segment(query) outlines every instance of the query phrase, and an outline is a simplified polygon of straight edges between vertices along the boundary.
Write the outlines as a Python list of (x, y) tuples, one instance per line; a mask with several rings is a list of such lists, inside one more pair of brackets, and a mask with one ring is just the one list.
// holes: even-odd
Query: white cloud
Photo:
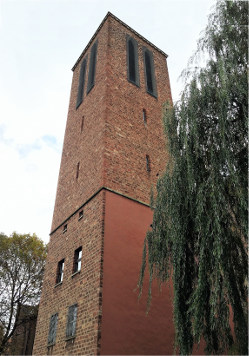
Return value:
[(205, 26), (209, 9), (215, 0), (141, 0), (137, 1), (97, 0), (1, 0), (0, 4), (0, 96), (1, 100), (0, 113), (0, 149), (1, 165), (0, 188), (1, 203), (0, 208), (0, 231), (8, 234), (15, 230), (22, 233), (35, 232), (47, 242), (51, 224), (60, 160), (60, 156), (68, 108), (72, 74), (70, 70), (104, 17), (109, 10), (169, 55), (168, 62), (172, 90), (175, 100), (182, 86), (177, 79), (195, 48), (196, 41), (200, 32)]

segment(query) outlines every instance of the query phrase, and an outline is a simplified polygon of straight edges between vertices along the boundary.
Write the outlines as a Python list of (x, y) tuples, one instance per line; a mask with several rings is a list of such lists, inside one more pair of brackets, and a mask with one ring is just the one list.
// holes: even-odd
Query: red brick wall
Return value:
[[(73, 354), (97, 354), (101, 311), (99, 305), (101, 298), (101, 274), (103, 233), (104, 203), (104, 191), (102, 191), (85, 206), (84, 211), (84, 217), (79, 221), (77, 213), (67, 222), (68, 226), (67, 232), (63, 233), (61, 228), (56, 231), (51, 237), (46, 265), (42, 296), (41, 298), (37, 326), (37, 330), (33, 354), (47, 354), (47, 343), (50, 318), (52, 314), (59, 313), (55, 346), (53, 346), (53, 354), (68, 355)], [(66, 329), (68, 306), (78, 303), (77, 329), (74, 344), (66, 341)], [(82, 264), (80, 272), (72, 277), (72, 273), (74, 256), (74, 251), (82, 245)], [(58, 262), (65, 257), (65, 265), (63, 282), (59, 285), (55, 286), (55, 282)]]
[[(167, 99), (171, 100), (169, 82), (165, 56), (111, 16), (108, 16), (78, 63), (74, 70), (69, 108), (52, 225), (52, 231), (45, 273), (44, 283), (38, 317), (37, 330), (33, 354), (46, 354), (50, 316), (58, 312), (59, 316), (57, 330), (56, 342), (53, 348), (53, 354), (95, 354), (101, 352), (102, 279), (103, 269), (104, 216), (105, 190), (101, 190), (98, 194), (94, 195), (103, 186), (138, 200), (149, 203), (151, 185), (156, 183), (157, 175), (163, 171), (167, 158), (162, 122), (162, 105)], [(139, 57), (140, 89), (127, 81), (126, 51), (126, 37), (129, 33), (138, 43)], [(158, 97), (154, 98), (146, 92), (144, 77), (144, 68), (142, 50), (143, 45), (153, 52)], [(76, 336), (73, 344), (65, 341), (66, 326), (68, 307), (78, 302), (78, 312)], [(91, 46), (98, 40), (95, 84), (91, 91), (86, 95)], [(76, 109), (80, 64), (87, 54), (88, 59), (83, 103)], [(72, 277), (72, 269), (74, 252), (81, 245), (83, 249), (83, 261), (80, 273)], [(55, 281), (58, 262), (65, 257), (65, 270), (63, 283), (55, 287)], [(84, 204), (84, 218), (78, 222), (78, 210)], [(150, 156), (151, 173), (146, 170), (146, 153)], [(147, 118), (147, 126), (143, 123), (142, 110), (146, 108)], [(79, 175), (76, 180), (77, 163), (80, 162)], [(66, 222), (68, 226), (67, 232), (63, 234), (63, 226)], [(81, 123), (84, 115), (84, 127), (81, 133)], [(139, 234), (139, 249), (141, 245), (142, 234)], [(142, 230), (146, 232), (147, 221)], [(139, 265), (141, 256), (137, 256)], [(115, 263), (112, 268), (119, 268)], [(127, 272), (127, 282), (130, 277)]]
[[(162, 107), (164, 102), (171, 99), (169, 80), (165, 56), (156, 50), (126, 28), (122, 26), (114, 19), (110, 17), (109, 22), (109, 36), (107, 76), (107, 83), (108, 89), (105, 131), (105, 154), (104, 169), (105, 173), (104, 184), (108, 187), (147, 203), (149, 203), (151, 185), (156, 183), (158, 177), (156, 175), (164, 170), (167, 159), (162, 121)], [(126, 48), (126, 37), (128, 34), (138, 42), (138, 48), (140, 87), (139, 87), (127, 81)], [(154, 63), (158, 97), (156, 98), (147, 93), (146, 88), (145, 81), (143, 57), (143, 45), (154, 53)], [(149, 154), (151, 165), (151, 172), (147, 174), (146, 167), (146, 154)], [(144, 125), (143, 118), (143, 109), (146, 109), (147, 117), (147, 126)]]
[[(98, 43), (95, 84), (91, 91), (86, 96), (87, 83), (89, 67), (91, 46), (74, 71), (73, 76), (69, 108), (62, 155), (53, 219), (52, 227), (52, 231), (74, 211), (84, 203), (103, 183), (103, 161), (104, 139), (104, 119), (106, 103), (106, 71), (108, 27), (106, 22), (97, 36)], [(88, 55), (87, 67), (83, 102), (76, 111), (76, 105), (80, 67), (82, 60)], [(76, 181), (76, 169), (78, 161), (80, 163), (79, 176)], [(81, 123), (84, 115), (84, 126), (81, 134)]]

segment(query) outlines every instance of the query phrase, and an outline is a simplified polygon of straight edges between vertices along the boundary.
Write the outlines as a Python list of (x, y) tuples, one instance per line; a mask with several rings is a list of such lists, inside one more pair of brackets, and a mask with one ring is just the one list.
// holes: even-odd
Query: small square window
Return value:
[(68, 315), (66, 331), (66, 337), (69, 338), (74, 337), (76, 333), (76, 329), (77, 313), (77, 304), (73, 305), (68, 308)]
[(64, 262), (65, 260), (64, 259), (58, 262), (57, 270), (56, 283), (56, 284), (61, 283), (63, 281), (64, 267)]
[(79, 217), (78, 220), (81, 220), (83, 217), (83, 211), (82, 209), (79, 213)]
[(82, 253), (82, 247), (79, 247), (79, 248), (75, 250), (74, 257), (73, 273), (79, 272), (81, 269)]

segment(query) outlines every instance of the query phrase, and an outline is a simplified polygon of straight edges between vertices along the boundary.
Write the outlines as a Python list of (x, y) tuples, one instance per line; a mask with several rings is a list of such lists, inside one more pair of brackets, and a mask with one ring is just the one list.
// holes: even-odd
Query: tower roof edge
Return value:
[(108, 11), (106, 15), (102, 21), (92, 37), (83, 51), (72, 68), (72, 71), (75, 71), (74, 70), (81, 59), (84, 55), (86, 51), (94, 40), (97, 35), (106, 21), (108, 17), (112, 17), (114, 19), (122, 25), (132, 32), (137, 36), (148, 44), (167, 58), (169, 56), (151, 42), (141, 35), (136, 31), (129, 26), (117, 17), (110, 12)]

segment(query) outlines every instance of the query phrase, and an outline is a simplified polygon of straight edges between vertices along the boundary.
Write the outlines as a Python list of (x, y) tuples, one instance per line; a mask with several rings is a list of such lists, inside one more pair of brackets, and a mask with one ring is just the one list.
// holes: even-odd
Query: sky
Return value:
[(173, 101), (177, 100), (183, 87), (183, 82), (178, 79), (196, 48), (196, 43), (207, 23), (208, 15), (215, 4), (215, 0), (65, 0), (0, 0), (0, 168), (0, 231), (8, 235), (15, 231), (22, 234), (35, 232), (43, 241), (48, 242), (52, 219), (69, 100), (72, 76), (71, 69), (108, 11), (112, 13), (169, 55), (168, 65)]

